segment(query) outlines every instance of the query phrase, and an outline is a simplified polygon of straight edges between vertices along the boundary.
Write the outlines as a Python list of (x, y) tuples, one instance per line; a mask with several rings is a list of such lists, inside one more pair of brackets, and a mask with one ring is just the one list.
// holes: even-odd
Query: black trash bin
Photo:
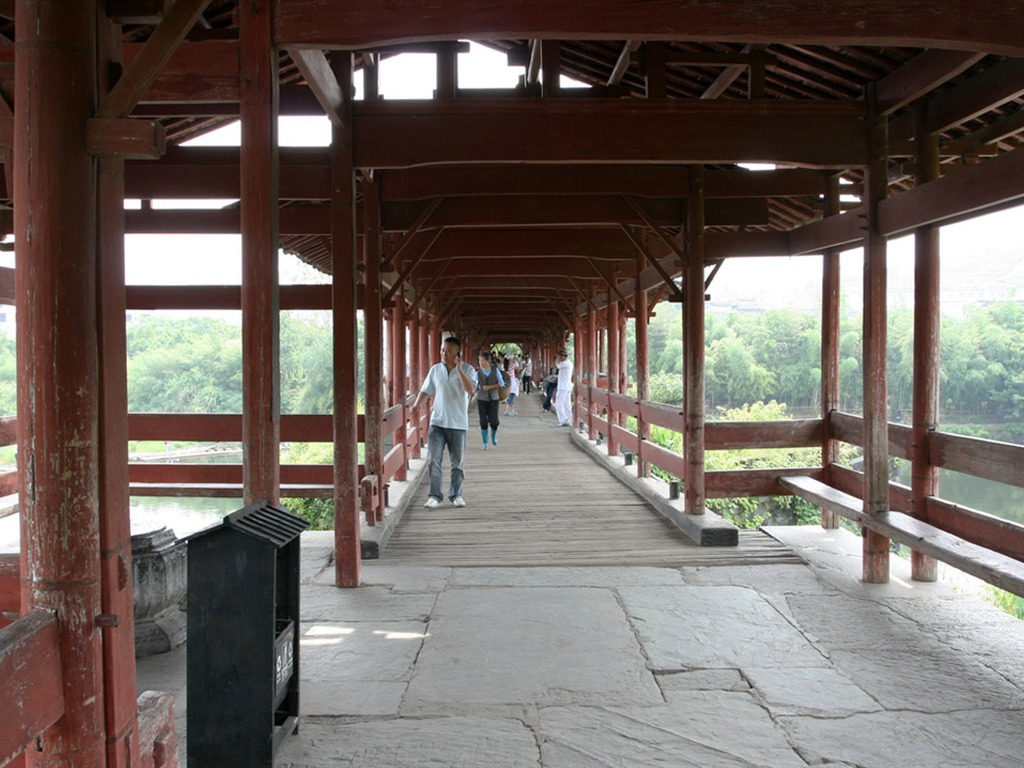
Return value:
[(309, 526), (304, 519), (262, 501), (227, 515), (220, 524), (188, 536), (187, 701), (187, 763), (190, 768), (270, 768), (283, 741), (298, 728), (299, 700), (299, 534)]

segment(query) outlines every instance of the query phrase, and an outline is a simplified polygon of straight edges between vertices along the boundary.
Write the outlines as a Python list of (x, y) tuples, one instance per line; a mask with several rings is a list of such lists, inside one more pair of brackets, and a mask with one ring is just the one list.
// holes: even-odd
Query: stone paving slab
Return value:
[(336, 682), (361, 681), (408, 681), (425, 638), (426, 624), (414, 622), (349, 622), (303, 621), (300, 627), (300, 679)]
[[(436, 593), (445, 589), (451, 578), (453, 569), (446, 567), (401, 566), (387, 565), (377, 561), (368, 561), (363, 564), (362, 575), (362, 586), (388, 587), (393, 593), (417, 593), (421, 592)], [(333, 586), (333, 572), (329, 581), (317, 582)]]
[(820, 594), (831, 589), (820, 580), (811, 569), (804, 565), (779, 564), (775, 565), (734, 566), (687, 568), (681, 569), (686, 584), (693, 586), (736, 586), (752, 588), (761, 594)]
[(823, 763), (862, 768), (891, 768), (898, 766), (929, 768), (1021, 768), (1021, 734), (1024, 730), (1024, 712), (982, 710), (973, 712), (958, 712), (941, 715), (929, 715), (909, 711), (860, 714), (845, 718), (780, 717), (777, 721), (793, 743), (798, 744), (801, 755), (807, 764), (815, 767)]
[(907, 648), (881, 646), (872, 652), (861, 649), (856, 651), (833, 651), (833, 662), (862, 689), (890, 710), (912, 709), (921, 712), (941, 713), (967, 709), (1024, 709), (1024, 692), (1001, 676), (976, 661), (970, 656), (947, 648), (929, 653), (913, 647)]
[(751, 688), (749, 681), (738, 669), (706, 669), (658, 674), (656, 679), (667, 701), (671, 700), (674, 693), (682, 691), (721, 691), (748, 692)]
[(765, 710), (756, 704), (750, 694), (712, 691), (678, 694), (671, 704), (659, 707), (610, 708), (602, 707), (566, 707), (541, 709), (539, 732), (543, 768), (750, 768), (757, 766), (776, 768), (806, 768), (806, 763), (795, 753), (782, 732), (775, 727)]
[(350, 680), (340, 685), (335, 681), (302, 679), (300, 687), (301, 713), (303, 718), (338, 717), (393, 717), (398, 715), (400, 704), (407, 688), (407, 682), (356, 681)]
[(275, 761), (276, 768), (467, 768), (539, 768), (538, 748), (533, 732), (519, 721), (466, 717), (443, 717), (438, 718), (392, 720), (346, 724), (328, 723), (303, 724), (300, 731), (285, 742)]
[(404, 620), (426, 622), (431, 614), (436, 598), (436, 593), (397, 593), (384, 586), (375, 587), (367, 586), (356, 589), (340, 589), (334, 586), (304, 585), (301, 589), (300, 602), (302, 618), (308, 620), (371, 622)]
[(769, 668), (752, 668), (744, 671), (753, 688), (757, 699), (769, 711), (773, 718), (782, 715), (800, 715), (816, 717), (844, 717), (857, 713), (880, 711), (882, 707), (875, 699), (834, 668), (805, 668), (791, 669)]
[(679, 586), (684, 585), (684, 578), (678, 569), (651, 567), (590, 567), (586, 568), (539, 567), (535, 568), (456, 568), (450, 581), (455, 586), (519, 586), (532, 587), (556, 585), (560, 587), (595, 587), (616, 588), (622, 586), (660, 585)]
[(922, 632), (920, 627), (899, 614), (885, 603), (853, 597), (845, 594), (827, 594), (823, 595), (791, 595), (786, 598), (789, 614), (801, 631), (825, 649), (870, 650), (880, 647), (898, 648), (910, 645), (929, 651), (937, 649), (939, 644), (934, 635)]
[(600, 589), (571, 587), (503, 588), (451, 588), (440, 596), (402, 709), (403, 715), (442, 711), (466, 711), (482, 705), (598, 703), (661, 704), (663, 699), (613, 591)]
[(792, 667), (827, 666), (827, 661), (782, 615), (754, 590), (738, 587), (660, 587), (625, 587), (619, 590), (625, 607), (654, 669), (664, 671), (699, 668), (767, 666)]

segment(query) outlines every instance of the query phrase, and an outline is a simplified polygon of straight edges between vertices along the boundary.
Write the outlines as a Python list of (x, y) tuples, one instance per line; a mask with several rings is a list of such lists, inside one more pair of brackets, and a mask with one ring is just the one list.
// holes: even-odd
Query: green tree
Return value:
[(128, 326), (128, 403), (130, 412), (151, 413), (240, 413), (242, 405), (241, 331), (237, 325), (213, 318), (197, 318), (173, 319), (153, 316)]

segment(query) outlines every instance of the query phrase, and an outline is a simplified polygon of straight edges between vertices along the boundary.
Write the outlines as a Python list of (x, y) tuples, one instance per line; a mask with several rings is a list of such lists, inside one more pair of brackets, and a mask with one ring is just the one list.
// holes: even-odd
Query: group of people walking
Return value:
[[(521, 388), (528, 394), (532, 393), (533, 365), (530, 356), (500, 358), (488, 349), (480, 350), (477, 369), (462, 359), (461, 340), (451, 336), (443, 340), (441, 361), (430, 368), (418, 393), (409, 397), (407, 403), (415, 411), (426, 398), (433, 398), (428, 436), (428, 465), (430, 487), (425, 507), (436, 508), (442, 504), (442, 471), (443, 453), (447, 448), (451, 469), (448, 499), (456, 507), (465, 507), (463, 495), (464, 473), (463, 458), (469, 424), (469, 401), (475, 394), (483, 451), (498, 445), (497, 432), (500, 425), (498, 410), (502, 401), (507, 405), (503, 415), (516, 416), (515, 401)], [(554, 408), (560, 426), (571, 426), (571, 394), (573, 367), (565, 349), (558, 351), (555, 373)], [(549, 411), (550, 393), (544, 407)]]

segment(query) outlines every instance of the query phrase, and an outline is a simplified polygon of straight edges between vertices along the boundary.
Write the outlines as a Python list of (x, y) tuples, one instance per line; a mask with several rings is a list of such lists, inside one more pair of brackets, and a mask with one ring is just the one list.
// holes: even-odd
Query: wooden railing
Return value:
[(0, 630), (0, 675), (4, 692), (18, 694), (0, 696), (0, 720), (3, 724), (0, 734), (0, 764), (21, 764), (17, 762), (8, 763), (65, 713), (64, 690), (62, 680), (57, 619), (53, 613), (35, 609)]
[[(179, 497), (242, 497), (242, 463), (212, 464), (174, 460), (169, 452), (166, 460), (129, 461), (129, 493), (134, 496)], [(128, 439), (135, 441), (237, 443), (242, 442), (242, 417), (238, 414), (129, 414), (128, 419)], [(391, 437), (392, 445), (383, 458), (383, 474), (376, 480), (378, 489), (384, 489), (391, 480), (404, 480), (409, 459), (419, 455), (419, 447), (425, 442), (427, 423), (425, 414), (410, 415), (404, 405), (398, 404), (383, 411), (381, 434), (384, 441)], [(287, 498), (330, 498), (333, 493), (334, 480), (332, 464), (283, 464), (281, 468), (281, 496)], [(333, 442), (333, 428), (331, 415), (281, 415), (281, 442)], [(17, 511), (18, 471), (10, 471), (0, 474), (0, 517)], [(16, 444), (16, 417), (0, 418), (0, 447)], [(360, 415), (358, 421), (358, 440), (365, 441), (364, 416)], [(366, 466), (360, 463), (358, 473), (360, 482), (366, 477)]]
[[(242, 495), (242, 464), (208, 464), (152, 461), (142, 462), (129, 462), (130, 493), (134, 495), (165, 496), (233, 497)], [(239, 443), (242, 439), (242, 420), (239, 414), (129, 414), (128, 435), (130, 440), (143, 440)], [(392, 446), (383, 458), (383, 486), (394, 479), (403, 479), (409, 458), (414, 455), (424, 434), (422, 416), (414, 422), (407, 422), (407, 408), (399, 404), (384, 410), (381, 427), (382, 440), (392, 439)], [(326, 498), (333, 494), (333, 466), (329, 464), (304, 465), (282, 464), (281, 469), (281, 493), (284, 498)], [(331, 415), (281, 415), (280, 435), (281, 442), (315, 442), (332, 443), (333, 425)], [(358, 441), (365, 442), (365, 418), (361, 413), (358, 418)], [(359, 479), (366, 477), (366, 466), (359, 464)]]
[[(684, 429), (684, 415), (680, 407), (636, 398), (595, 388), (576, 386), (577, 413), (581, 421), (587, 421), (591, 434), (604, 434), (613, 453), (627, 451), (636, 457), (639, 472), (645, 464), (657, 467), (675, 478), (683, 478), (685, 470), (685, 460), (683, 456), (648, 439), (641, 439), (640, 434), (619, 423), (629, 417), (637, 419), (638, 429), (655, 426), (682, 434)], [(736, 422), (720, 423), (708, 422), (705, 426), (706, 450), (821, 447), (823, 439), (823, 421), (819, 419), (763, 422)], [(705, 492), (707, 498), (723, 498), (784, 495), (789, 494), (778, 481), (781, 476), (820, 473), (820, 467), (712, 471), (705, 473)]]
[[(603, 434), (613, 454), (627, 451), (636, 455), (638, 472), (644, 471), (644, 464), (656, 466), (673, 477), (684, 477), (684, 456), (640, 437), (639, 431), (654, 425), (682, 434), (685, 416), (680, 408), (584, 386), (576, 386), (576, 418), (587, 423), (592, 435)], [(1024, 526), (935, 496), (926, 497), (924, 513), (916, 516), (938, 532), (953, 537), (946, 560), (955, 565), (965, 565), (955, 551), (959, 540), (1024, 563)], [(1024, 488), (1024, 446), (934, 431), (928, 434), (928, 456), (932, 466)], [(705, 423), (705, 449), (710, 450), (820, 447), (823, 441), (825, 421), (818, 419), (763, 422)], [(809, 467), (710, 471), (705, 474), (706, 498), (793, 495), (793, 489), (783, 482), (785, 478), (805, 477), (821, 483), (825, 472), (820, 467)], [(863, 448), (864, 418), (836, 411), (829, 416), (830, 435), (836, 440)], [(863, 473), (834, 463), (829, 469), (829, 486), (859, 500), (863, 486)], [(912, 429), (902, 425), (888, 424), (888, 449), (890, 456), (910, 460)], [(890, 481), (888, 506), (896, 513), (912, 512), (911, 487)], [(1007, 565), (989, 581), (1015, 583), (1007, 574), (1017, 569)], [(637, 432), (628, 429), (622, 424), (628, 416), (637, 420)]]

